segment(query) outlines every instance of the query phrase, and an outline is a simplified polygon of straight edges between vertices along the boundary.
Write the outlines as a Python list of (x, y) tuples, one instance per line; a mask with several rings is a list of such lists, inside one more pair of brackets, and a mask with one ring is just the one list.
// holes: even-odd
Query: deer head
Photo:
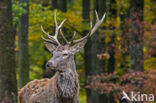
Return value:
[[(72, 68), (68, 67), (73, 61), (74, 63), (74, 57), (75, 53), (79, 51), (83, 48), (86, 43), (88, 38), (91, 37), (102, 23), (105, 17), (105, 13), (102, 18), (103, 19), (99, 19), (97, 12), (95, 10), (96, 18), (96, 22), (93, 28), (91, 25), (91, 28), (88, 34), (85, 36), (77, 40), (74, 40), (74, 38), (76, 34), (76, 32), (74, 32), (73, 36), (71, 41), (68, 41), (63, 34), (61, 28), (64, 23), (66, 20), (66, 19), (61, 22), (59, 26), (56, 19), (56, 13), (55, 11), (54, 19), (56, 28), (55, 29), (55, 36), (49, 35), (49, 33), (44, 30), (42, 26), (41, 25), (42, 32), (46, 34), (49, 39), (47, 39), (42, 36), (43, 40), (44, 38), (44, 43), (48, 50), (52, 53), (53, 53), (53, 57), (47, 62), (46, 67), (51, 69), (55, 69), (57, 71), (64, 72), (62, 71), (67, 71)], [(58, 34), (60, 34), (65, 42), (67, 44), (63, 46), (58, 40)]]

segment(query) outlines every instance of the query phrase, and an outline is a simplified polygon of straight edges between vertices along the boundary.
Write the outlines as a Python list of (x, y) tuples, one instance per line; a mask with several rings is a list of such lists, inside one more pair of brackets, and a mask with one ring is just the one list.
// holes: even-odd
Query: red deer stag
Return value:
[[(34, 80), (30, 82), (20, 90), (19, 95), (20, 103), (78, 103), (79, 84), (78, 81), (78, 75), (76, 71), (76, 65), (75, 67), (74, 57), (75, 53), (79, 51), (83, 48), (87, 41), (88, 37), (92, 36), (92, 35), (98, 28), (102, 23), (105, 17), (105, 13), (103, 16), (101, 20), (100, 20), (96, 11), (95, 10), (96, 16), (96, 22), (93, 28), (91, 26), (91, 29), (87, 35), (82, 38), (78, 39), (79, 40), (74, 40), (74, 37), (76, 33), (74, 33), (72, 40), (69, 42), (64, 36), (61, 30), (61, 28), (65, 20), (62, 21), (60, 25), (59, 26), (56, 20), (56, 14), (55, 12), (54, 19), (56, 27), (55, 31), (55, 35), (53, 36), (48, 33), (44, 31), (43, 27), (41, 26), (42, 31), (46, 34), (49, 39), (46, 39), (42, 36), (45, 45), (52, 54), (53, 52), (53, 57), (47, 62), (46, 67), (50, 69), (54, 69), (56, 70), (56, 74), (50, 79)], [(57, 37), (59, 33), (67, 44), (63, 46), (60, 44), (57, 38)]]

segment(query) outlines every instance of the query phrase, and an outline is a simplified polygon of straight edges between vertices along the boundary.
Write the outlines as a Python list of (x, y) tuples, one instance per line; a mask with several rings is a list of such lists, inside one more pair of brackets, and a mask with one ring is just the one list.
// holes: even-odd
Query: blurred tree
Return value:
[[(85, 71), (86, 79), (87, 81), (88, 77), (93, 75), (95, 70), (94, 71), (95, 64), (94, 66), (93, 61), (92, 54), (93, 56), (92, 51), (93, 51), (92, 48), (93, 50), (92, 45), (92, 41), (90, 38), (86, 44), (84, 49), (85, 49), (84, 55), (85, 65)], [(90, 21), (90, 0), (83, 0), (82, 3), (82, 12), (83, 22), (85, 23), (89, 23)], [(94, 89), (86, 88), (87, 99), (87, 103), (97, 103), (97, 93), (93, 90)], [(89, 32), (88, 30), (84, 30), (83, 33), (83, 35), (85, 35)]]
[(52, 0), (52, 10), (57, 9), (58, 6), (57, 1), (59, 0)]
[[(109, 11), (108, 15), (110, 20), (111, 20), (111, 23), (109, 25), (109, 30), (113, 31), (112, 32), (110, 35), (110, 41), (108, 43), (108, 53), (110, 57), (109, 57), (107, 66), (108, 72), (109, 73), (113, 73), (115, 70), (115, 48), (116, 44), (115, 46), (116, 36), (116, 26), (115, 24), (117, 21), (116, 22), (117, 18), (117, 4), (116, 0), (109, 0)], [(110, 93), (109, 95), (109, 99), (108, 103), (115, 103), (114, 99), (112, 98), (114, 98), (113, 93)]]
[[(97, 54), (104, 54), (105, 52), (105, 48), (106, 50), (105, 45), (105, 35), (103, 31), (104, 31), (105, 27), (103, 26), (101, 26), (101, 32), (99, 32), (99, 35), (97, 37)], [(98, 6), (97, 9), (99, 11), (97, 11), (99, 15), (99, 18), (103, 18), (101, 17), (105, 14), (103, 13), (106, 13), (106, 0), (99, 0), (97, 6)], [(98, 57), (97, 61), (98, 59), (97, 64), (97, 69), (101, 71), (102, 72), (106, 71), (105, 66), (105, 59), (99, 59)]]
[[(94, 76), (92, 75), (98, 74), (104, 71), (104, 66), (105, 68), (104, 64), (105, 66), (104, 60), (98, 60), (97, 55), (98, 54), (104, 53), (105, 49), (104, 47), (105, 43), (105, 39), (104, 35), (100, 34), (102, 35), (98, 35), (97, 36), (98, 32), (96, 32), (91, 39), (89, 39), (85, 47), (85, 66), (86, 78), (90, 77), (88, 76)], [(103, 103), (103, 98), (106, 99), (104, 95), (98, 95), (93, 89), (87, 88), (86, 87), (87, 97), (87, 103)], [(98, 13), (100, 18), (101, 18), (106, 10), (106, 1), (104, 0), (99, 0), (97, 1), (98, 0), (94, 1), (94, 8)], [(83, 0), (83, 13), (82, 11), (84, 22), (89, 24), (90, 8), (90, 1), (86, 0)], [(95, 12), (94, 14), (93, 25), (94, 25), (96, 21), (95, 16)], [(86, 30), (82, 33), (86, 34), (89, 32)]]
[(143, 21), (143, 14), (144, 4), (144, 0), (137, 0), (133, 1), (130, 1), (130, 24), (131, 22), (130, 27), (130, 46), (129, 44), (130, 50), (130, 68), (133, 69), (139, 70), (143, 71), (144, 69), (144, 63), (143, 48), (144, 44), (143, 40), (144, 36)]
[(120, 34), (121, 40), (121, 49), (122, 61), (120, 65), (121, 68), (125, 70), (125, 69), (129, 69), (128, 68), (129, 61), (126, 59), (129, 55), (129, 50), (128, 52), (129, 48), (128, 45), (129, 45), (128, 30), (128, 24), (129, 14), (128, 13), (130, 8), (128, 7), (130, 6), (126, 7), (125, 8), (126, 3), (130, 3), (126, 1), (126, 2), (119, 4), (121, 5), (120, 8), (120, 24), (121, 36)]
[(67, 10), (67, 0), (57, 0), (58, 8), (60, 10), (64, 12), (68, 11)]
[(108, 52), (110, 57), (108, 61), (108, 63), (107, 70), (108, 68), (108, 73), (110, 73), (114, 72), (115, 68), (115, 45), (116, 33), (115, 29), (116, 31), (116, 26), (115, 26), (117, 14), (117, 7), (116, 0), (110, 0), (109, 3), (109, 15), (111, 22), (109, 26), (109, 28), (112, 32), (112, 34), (110, 34), (110, 41), (108, 43)]
[(13, 31), (12, 16), (12, 7), (11, 9), (12, 4), (11, 0), (0, 0), (0, 89), (0, 103), (17, 103), (17, 84), (16, 77), (15, 60), (15, 53), (14, 48), (16, 47), (14, 46), (15, 40), (15, 35), (13, 35)]
[[(95, 34), (91, 37), (93, 38), (90, 38), (85, 46), (85, 67), (86, 79), (88, 82), (89, 84), (90, 82), (91, 81), (87, 79), (89, 78), (87, 77), (92, 76), (99, 73), (97, 72), (96, 67), (96, 44), (95, 46), (96, 38), (98, 36), (94, 36), (97, 34)], [(87, 98), (87, 103), (99, 103), (98, 94), (93, 90), (94, 89), (86, 88)], [(90, 0), (83, 0), (83, 18), (87, 24), (88, 22), (89, 24), (90, 16)], [(88, 32), (89, 31), (84, 31), (85, 36)], [(94, 2), (96, 1), (93, 2), (96, 3), (96, 7), (97, 6), (97, 2), (99, 1)]]
[(29, 19), (28, 21), (29, 9), (28, 10), (29, 6), (29, 0), (19, 0), (19, 3), (21, 3), (23, 7), (24, 8), (28, 11), (22, 15), (19, 19), (18, 26), (18, 60), (19, 76), (19, 85), (21, 89), (29, 80), (29, 60), (28, 45), (28, 29), (29, 21), (28, 23)]
[[(101, 26), (101, 31), (100, 31), (98, 36), (97, 37), (97, 49), (96, 47), (97, 51), (97, 55), (102, 54), (104, 54), (106, 51), (105, 35), (104, 33), (105, 27), (103, 26)], [(99, 18), (102, 18), (103, 14), (106, 13), (106, 0), (98, 0), (98, 6), (97, 11), (98, 9)], [(106, 62), (104, 58), (102, 59), (98, 58), (97, 60), (96, 69), (99, 70), (99, 74), (102, 72), (106, 72), (106, 67), (105, 69), (106, 65)], [(99, 96), (99, 103), (108, 103), (108, 99), (107, 94), (101, 94), (97, 95)]]

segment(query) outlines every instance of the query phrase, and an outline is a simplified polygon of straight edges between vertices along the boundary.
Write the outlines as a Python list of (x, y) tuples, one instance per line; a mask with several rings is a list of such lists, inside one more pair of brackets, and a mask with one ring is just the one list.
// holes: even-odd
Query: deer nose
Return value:
[(47, 62), (46, 67), (48, 68), (52, 67), (56, 67), (56, 65), (52, 62)]
[(50, 63), (49, 61), (46, 65), (47, 68), (51, 67), (52, 65), (51, 61)]

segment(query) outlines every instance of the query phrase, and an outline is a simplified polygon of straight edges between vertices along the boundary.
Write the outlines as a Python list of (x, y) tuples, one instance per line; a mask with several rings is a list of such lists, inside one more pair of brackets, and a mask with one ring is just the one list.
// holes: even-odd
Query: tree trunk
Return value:
[[(100, 34), (97, 36), (97, 54), (101, 54), (105, 53), (105, 35), (102, 31), (102, 33), (98, 33)], [(106, 0), (100, 0), (98, 1), (98, 5), (97, 10), (99, 11), (97, 11), (99, 15), (100, 20), (106, 11)], [(105, 72), (106, 71), (105, 66), (105, 60), (103, 59), (99, 60), (98, 58), (97, 65), (97, 69), (101, 71), (98, 73)], [(102, 27), (100, 27), (104, 30), (106, 28)]]
[(121, 48), (122, 60), (120, 66), (122, 69), (127, 70), (129, 68), (128, 63), (129, 65), (129, 61), (125, 58), (127, 58), (128, 55), (129, 57), (129, 46), (128, 48), (129, 44), (128, 31), (128, 22), (127, 22), (129, 18), (128, 11), (129, 13), (129, 7), (128, 10), (124, 11), (126, 9), (121, 7), (120, 10), (121, 14), (120, 12), (120, 23), (121, 37)]
[(12, 5), (11, 0), (0, 0), (0, 103), (17, 103), (17, 84), (16, 77), (15, 60), (15, 53), (14, 48), (15, 48), (14, 44), (15, 40), (15, 35), (13, 35), (12, 15), (12, 11), (11, 6)]
[(57, 0), (58, 2), (57, 1), (58, 5), (58, 9), (64, 12), (68, 11), (67, 10), (67, 0)]
[[(85, 55), (84, 53), (85, 57), (84, 55), (85, 65), (85, 69), (86, 79), (87, 81), (89, 76), (94, 76), (92, 75), (97, 74), (97, 70), (95, 69), (96, 67), (95, 60), (96, 62), (96, 54), (95, 49), (93, 45), (93, 43), (94, 45), (93, 40), (89, 39), (86, 45), (85, 46)], [(84, 22), (85, 23), (89, 23), (90, 19), (90, 0), (83, 0), (82, 4), (83, 8), (82, 14)], [(98, 100), (98, 95), (93, 89), (87, 88), (86, 87), (87, 99), (87, 103), (99, 103)], [(86, 30), (82, 32), (84, 33), (83, 34), (85, 35), (90, 31)], [(88, 81), (88, 83), (87, 86), (89, 83)]]
[[(106, 50), (105, 35), (104, 32), (102, 32), (98, 35), (97, 40), (97, 54), (103, 54), (107, 51)], [(106, 0), (99, 0), (98, 5), (98, 10), (99, 18), (102, 18), (103, 14), (106, 13)], [(96, 68), (100, 71), (99, 74), (102, 72), (106, 72), (106, 63), (104, 58), (102, 59), (97, 59), (97, 64), (96, 65), (97, 67)], [(99, 96), (99, 103), (108, 103), (108, 98), (107, 94), (98, 94)], [(104, 25), (102, 28), (101, 26), (102, 31), (106, 30), (105, 29)]]
[(58, 6), (57, 1), (59, 0), (52, 0), (52, 10), (57, 9)]
[(114, 30), (110, 37), (111, 39), (109, 43), (108, 44), (108, 52), (110, 57), (108, 61), (108, 67), (107, 65), (108, 73), (113, 73), (115, 69), (115, 42), (116, 34)]
[(117, 9), (116, 4), (117, 6), (116, 1), (117, 0), (110, 0), (109, 3), (109, 8), (110, 6), (109, 11), (109, 17), (111, 18), (112, 22), (109, 26), (109, 28), (112, 32), (111, 36), (110, 34), (110, 39), (111, 39), (109, 43), (108, 44), (108, 52), (110, 56), (109, 60), (108, 61), (108, 65), (107, 70), (108, 68), (108, 73), (110, 73), (114, 72), (115, 68), (115, 42), (116, 34), (115, 30), (116, 28), (114, 24), (115, 24), (117, 15)]
[(130, 68), (133, 69), (143, 71), (144, 69), (144, 64), (143, 47), (144, 44), (143, 40), (144, 36), (143, 21), (143, 12), (144, 4), (144, 0), (136, 0), (134, 1), (130, 1), (130, 28), (130, 46), (129, 44), (130, 52)]
[[(116, 28), (115, 26), (117, 14), (117, 5), (116, 0), (109, 0), (109, 15), (108, 15), (111, 21), (110, 25), (109, 26), (109, 30), (113, 31), (112, 32), (112, 34), (110, 34), (110, 41), (108, 43), (108, 51), (110, 58), (108, 59), (107, 70), (108, 68), (108, 73), (113, 73), (115, 69), (115, 48), (116, 34), (116, 30), (115, 32)], [(110, 93), (109, 96), (108, 103), (115, 103), (113, 93)]]
[(19, 76), (19, 85), (21, 89), (28, 81), (29, 83), (29, 61), (28, 46), (28, 20), (29, 8), (28, 10), (29, 5), (28, 1), (30, 0), (19, 0), (20, 3), (26, 3), (27, 5), (28, 6), (24, 7), (27, 11), (28, 12), (24, 14), (19, 18), (18, 31), (18, 49), (19, 47), (18, 54), (18, 60)]

